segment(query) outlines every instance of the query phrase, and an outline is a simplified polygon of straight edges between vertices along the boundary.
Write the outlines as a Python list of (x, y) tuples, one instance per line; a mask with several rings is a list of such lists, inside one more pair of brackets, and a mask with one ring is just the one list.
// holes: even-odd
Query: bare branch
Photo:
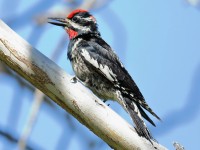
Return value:
[(132, 126), (125, 121), (118, 115), (108, 107), (99, 99), (88, 90), (79, 82), (75, 83), (71, 82), (72, 77), (67, 74), (58, 66), (30, 45), (13, 31), (6, 25), (0, 20), (0, 59), (19, 74), (48, 96), (55, 102), (71, 114), (98, 136), (101, 138), (113, 148), (116, 149), (124, 149), (128, 150), (139, 149), (149, 149), (147, 150), (155, 149), (155, 147), (160, 150), (167, 149), (162, 146), (154, 142), (154, 146), (153, 146), (151, 145), (149, 141), (143, 138), (139, 137)]

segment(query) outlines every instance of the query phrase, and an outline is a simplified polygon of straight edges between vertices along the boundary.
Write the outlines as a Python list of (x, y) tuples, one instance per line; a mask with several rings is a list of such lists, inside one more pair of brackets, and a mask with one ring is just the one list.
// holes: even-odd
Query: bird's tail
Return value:
[(142, 110), (142, 113), (141, 110), (139, 109), (142, 109), (140, 106), (136, 105), (133, 101), (128, 98), (123, 98), (125, 105), (126, 108), (132, 119), (134, 123), (136, 128), (135, 128), (138, 134), (143, 137), (150, 141), (153, 146), (153, 144), (151, 140), (154, 140), (151, 134), (142, 118), (143, 115), (141, 115), (144, 111)]

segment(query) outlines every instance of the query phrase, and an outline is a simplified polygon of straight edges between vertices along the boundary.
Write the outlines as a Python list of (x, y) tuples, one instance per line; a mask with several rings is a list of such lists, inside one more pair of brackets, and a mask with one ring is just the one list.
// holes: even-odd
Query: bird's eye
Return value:
[(73, 17), (72, 20), (73, 21), (75, 22), (79, 19), (77, 17)]

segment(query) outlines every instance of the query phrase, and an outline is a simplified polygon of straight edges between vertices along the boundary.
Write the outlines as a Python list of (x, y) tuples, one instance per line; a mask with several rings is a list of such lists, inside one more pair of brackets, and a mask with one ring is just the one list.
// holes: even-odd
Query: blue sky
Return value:
[[(200, 24), (200, 11), (197, 9), (188, 5), (182, 0), (175, 1), (171, 0), (165, 1), (154, 0), (150, 1), (149, 0), (131, 1), (125, 3), (119, 0), (112, 0), (104, 6), (92, 11), (96, 18), (103, 38), (112, 46), (119, 56), (129, 72), (136, 82), (144, 96), (149, 104), (162, 119), (162, 123), (154, 119), (157, 125), (156, 129), (148, 124), (152, 133), (160, 143), (170, 149), (173, 149), (172, 144), (173, 141), (178, 141), (187, 149), (197, 149), (199, 140), (197, 140), (200, 133), (199, 127), (200, 125), (200, 102), (199, 104), (200, 96), (200, 78), (199, 80), (200, 72), (200, 32), (199, 28)], [(24, 13), (25, 19), (22, 25), (16, 21), (10, 25), (15, 31), (31, 43), (44, 54), (50, 57), (53, 50), (64, 35), (64, 29), (46, 24), (40, 28), (32, 21), (31, 14), (42, 14), (49, 9), (53, 8), (58, 10), (62, 4), (54, 2), (39, 9), (34, 12), (25, 13), (31, 5), (37, 3), (33, 1), (31, 2), (20, 3), (19, 7), (16, 11), (19, 16)], [(56, 149), (55, 143), (59, 141), (59, 137), (55, 141), (54, 137), (58, 137), (63, 131), (63, 128), (68, 124), (62, 123), (61, 125), (51, 118), (56, 114), (51, 113), (48, 106), (42, 105), (42, 109), (39, 116), (37, 123), (31, 135), (30, 141), (45, 149)], [(3, 99), (0, 99), (0, 125), (6, 127), (9, 125), (8, 118), (9, 113), (8, 110), (12, 108), (13, 94), (17, 95), (13, 87), (20, 89), (19, 85), (11, 78), (4, 75), (0, 74), (0, 91), (6, 91), (0, 94)], [(73, 121), (76, 125), (78, 129), (74, 132), (71, 131), (66, 127), (66, 134), (72, 133), (71, 138), (65, 137), (70, 141), (67, 149), (82, 149), (76, 145), (81, 141), (83, 135), (86, 142), (91, 140), (98, 141), (98, 138), (92, 134), (74, 119)], [(27, 118), (33, 96), (29, 90), (21, 89), (19, 93), (23, 95), (19, 101), (23, 104), (20, 108), (19, 120), (16, 127), (17, 133), (20, 134)], [(66, 52), (68, 39), (66, 35), (66, 43), (58, 64), (69, 73), (73, 74), (69, 61), (66, 58)], [(109, 102), (111, 107), (132, 124), (131, 120), (124, 110), (120, 106), (113, 102)], [(40, 40), (35, 43), (33, 35), (39, 36)], [(36, 30), (40, 30), (41, 35), (37, 35)], [(0, 149), (5, 143), (0, 141)], [(6, 13), (4, 13), (3, 19), (7, 19)], [(110, 149), (106, 146), (103, 146), (104, 149)], [(49, 138), (45, 139), (47, 133)], [(4, 2), (1, 0), (0, 6)], [(11, 146), (11, 149), (16, 148)], [(49, 127), (46, 123), (50, 124)]]

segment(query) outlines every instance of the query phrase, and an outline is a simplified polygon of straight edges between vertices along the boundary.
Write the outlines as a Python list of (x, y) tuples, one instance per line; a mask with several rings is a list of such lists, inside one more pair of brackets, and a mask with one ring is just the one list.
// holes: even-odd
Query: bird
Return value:
[(76, 78), (79, 80), (87, 87), (97, 96), (104, 101), (109, 100), (113, 100), (118, 102), (125, 110), (129, 114), (133, 121), (135, 125), (135, 129), (139, 136), (144, 137), (152, 143), (152, 140), (155, 140), (146, 125), (143, 119), (144, 118), (154, 126), (156, 126), (155, 124), (145, 111), (147, 111), (159, 120), (161, 120), (153, 110), (148, 105), (138, 87), (126, 69), (113, 49), (103, 39), (98, 29), (98, 25), (96, 19), (91, 13), (86, 10), (80, 9), (74, 9), (66, 18), (56, 17), (49, 17), (48, 23), (58, 26), (63, 27), (69, 36), (69, 42), (68, 47), (67, 56), (71, 63)]

